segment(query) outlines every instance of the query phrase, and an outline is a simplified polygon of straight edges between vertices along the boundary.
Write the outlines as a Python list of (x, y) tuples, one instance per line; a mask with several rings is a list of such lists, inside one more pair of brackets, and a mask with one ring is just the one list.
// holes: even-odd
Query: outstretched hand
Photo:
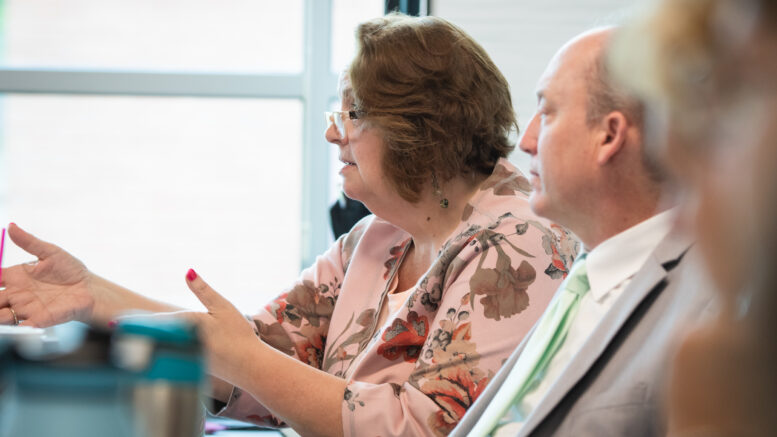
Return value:
[(13, 242), (22, 249), (38, 258), (37, 261), (13, 266), (3, 269), (1, 286), (6, 288), (0, 292), (0, 324), (14, 324), (14, 312), (21, 325), (46, 327), (72, 320), (89, 321), (94, 305), (94, 298), (89, 291), (90, 273), (83, 263), (64, 250), (55, 245), (39, 239), (11, 223), (8, 228), (8, 234)]
[(207, 350), (211, 374), (239, 386), (242, 379), (248, 376), (248, 369), (255, 365), (247, 352), (253, 348), (262, 347), (263, 343), (257, 337), (250, 324), (235, 306), (214, 290), (201, 278), (191, 268), (186, 276), (187, 285), (205, 307), (208, 312), (184, 312), (185, 316), (198, 325), (200, 333)]
[(328, 435), (341, 436), (343, 428), (341, 409), (346, 383), (342, 378), (322, 371), (272, 348), (260, 340), (254, 332), (252, 324), (227, 300), (215, 291), (193, 271), (189, 270), (186, 276), (187, 285), (206, 308), (206, 312), (188, 311), (156, 314), (149, 317), (180, 317), (198, 325), (201, 337), (205, 345), (210, 374), (247, 392), (303, 435)]

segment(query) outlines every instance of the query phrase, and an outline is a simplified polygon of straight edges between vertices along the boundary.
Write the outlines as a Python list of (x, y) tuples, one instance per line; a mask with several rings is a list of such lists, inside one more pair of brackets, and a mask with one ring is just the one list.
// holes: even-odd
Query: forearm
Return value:
[(94, 325), (104, 326), (117, 317), (131, 310), (137, 310), (151, 312), (165, 312), (176, 311), (182, 309), (173, 305), (151, 299), (130, 290), (92, 273), (88, 287), (94, 299), (94, 303), (90, 318), (86, 321)]
[(340, 378), (317, 369), (288, 356), (262, 343), (257, 343), (243, 355), (242, 361), (231, 382), (248, 392), (258, 401), (302, 435), (319, 436), (335, 436), (339, 437), (343, 435), (342, 415), (341, 411), (346, 382)]

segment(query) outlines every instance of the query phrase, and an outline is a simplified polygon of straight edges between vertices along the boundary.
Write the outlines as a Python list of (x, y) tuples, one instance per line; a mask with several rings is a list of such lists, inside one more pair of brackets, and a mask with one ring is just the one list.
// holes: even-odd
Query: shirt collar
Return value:
[(673, 224), (676, 211), (672, 209), (660, 213), (604, 241), (588, 253), (586, 264), (588, 277), (592, 296), (597, 302), (602, 300), (607, 294), (611, 290), (634, 275), (645, 263), (653, 251), (670, 231)]

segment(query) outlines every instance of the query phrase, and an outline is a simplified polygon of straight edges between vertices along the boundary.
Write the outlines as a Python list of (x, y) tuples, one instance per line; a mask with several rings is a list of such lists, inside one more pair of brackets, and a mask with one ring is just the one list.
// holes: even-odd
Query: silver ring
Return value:
[(18, 326), (19, 324), (19, 320), (16, 313), (13, 308), (9, 307), (8, 307), (13, 317), (14, 322), (14, 326)]

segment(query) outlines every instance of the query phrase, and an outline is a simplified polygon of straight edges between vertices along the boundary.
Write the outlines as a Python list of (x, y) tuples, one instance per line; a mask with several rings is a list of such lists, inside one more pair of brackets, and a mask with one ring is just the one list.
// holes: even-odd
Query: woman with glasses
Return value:
[[(777, 436), (777, 341), (773, 338), (777, 328), (777, 271), (774, 264), (777, 259), (777, 172), (777, 23), (777, 3), (770, 0), (663, 0), (650, 16), (622, 37), (622, 56), (616, 59), (629, 83), (646, 96), (654, 115), (656, 137), (668, 139), (661, 153), (689, 198), (684, 204), (685, 225), (695, 232), (703, 260), (718, 294), (717, 312), (683, 339), (673, 363), (673, 373), (669, 391), (669, 435), (674, 437)], [(647, 71), (655, 73), (649, 77), (639, 73)]]
[[(186, 282), (209, 312), (183, 314), (200, 325), (208, 351), (213, 377), (213, 397), (222, 402), (219, 414), (270, 426), (289, 425), (304, 435), (445, 435), (452, 429), (542, 313), (572, 262), (578, 246), (563, 230), (532, 214), (527, 203), (529, 183), (505, 158), (513, 149), (508, 136), (516, 125), (507, 82), (482, 48), (460, 29), (440, 18), (393, 15), (364, 22), (356, 31), (359, 51), (340, 83), (341, 111), (327, 113), (326, 139), (338, 148), (345, 194), (364, 203), (374, 213), (361, 221), (302, 273), (298, 282), (248, 320), (190, 269)], [(149, 300), (94, 275), (69, 254), (12, 226), (9, 230), (15, 242), (40, 259), (36, 266), (13, 266), (2, 275), (7, 289), (0, 299), (0, 323), (19, 321), (39, 326), (75, 319), (104, 324), (129, 308), (170, 312), (170, 306)]]

